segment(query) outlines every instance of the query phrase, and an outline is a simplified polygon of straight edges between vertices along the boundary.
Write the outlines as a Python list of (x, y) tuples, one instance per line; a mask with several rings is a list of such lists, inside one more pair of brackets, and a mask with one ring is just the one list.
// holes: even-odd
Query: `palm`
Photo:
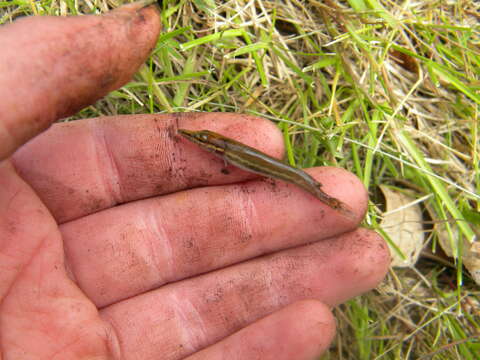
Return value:
[[(62, 238), (56, 223), (48, 211), (35, 194), (15, 173), (10, 164), (4, 162), (0, 169), (0, 197), (2, 205), (1, 216), (0, 238), (8, 241), (2, 243), (2, 270), (0, 279), (2, 304), (0, 314), (2, 334), (1, 353), (11, 358), (26, 359), (34, 358), (52, 359), (59, 355), (63, 358), (88, 358), (96, 356), (108, 358), (108, 345), (109, 327), (100, 319), (97, 309), (66, 274), (64, 263)], [(16, 271), (19, 267), (23, 268), (21, 272)]]

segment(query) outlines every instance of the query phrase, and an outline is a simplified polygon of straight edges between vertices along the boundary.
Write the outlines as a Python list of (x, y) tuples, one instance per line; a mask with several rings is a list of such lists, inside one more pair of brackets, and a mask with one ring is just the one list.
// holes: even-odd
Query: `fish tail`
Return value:
[(316, 188), (316, 193), (315, 195), (324, 203), (333, 209), (338, 211), (344, 215), (352, 219), (356, 217), (353, 211), (343, 202), (329, 195), (322, 190), (321, 191), (321, 187), (320, 183)]

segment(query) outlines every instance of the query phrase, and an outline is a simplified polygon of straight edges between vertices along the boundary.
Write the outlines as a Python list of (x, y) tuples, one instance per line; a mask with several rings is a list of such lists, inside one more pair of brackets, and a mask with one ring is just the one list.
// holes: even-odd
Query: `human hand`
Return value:
[(388, 251), (382, 239), (374, 233), (357, 227), (366, 209), (367, 195), (360, 182), (351, 174), (336, 168), (318, 168), (308, 171), (324, 184), (324, 191), (346, 202), (357, 215), (355, 220), (344, 217), (295, 186), (265, 180), (231, 167), (226, 175), (223, 162), (176, 135), (176, 128), (208, 128), (277, 156), (282, 155), (282, 136), (269, 121), (236, 114), (188, 114), (109, 117), (57, 124), (28, 143), (21, 146), (56, 119), (72, 113), (127, 81), (154, 45), (160, 25), (153, 7), (140, 10), (133, 5), (104, 17), (31, 18), (0, 28), (0, 95), (3, 100), (0, 115), (0, 193), (0, 353), (3, 359), (81, 359), (85, 358), (142, 359), (312, 359), (326, 349), (333, 336), (335, 324), (328, 308), (370, 289), (382, 279), (389, 263)]

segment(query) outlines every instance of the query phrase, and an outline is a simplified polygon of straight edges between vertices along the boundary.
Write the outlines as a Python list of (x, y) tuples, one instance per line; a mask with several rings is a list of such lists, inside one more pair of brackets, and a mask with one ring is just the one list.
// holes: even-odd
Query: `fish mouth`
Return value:
[(195, 135), (196, 132), (191, 130), (182, 129), (178, 129), (177, 131), (179, 135), (180, 135), (188, 140), (193, 141), (191, 142), (197, 143), (199, 142)]
[(178, 133), (185, 136), (189, 136), (189, 137), (193, 136), (194, 132), (195, 131), (183, 129), (177, 129)]

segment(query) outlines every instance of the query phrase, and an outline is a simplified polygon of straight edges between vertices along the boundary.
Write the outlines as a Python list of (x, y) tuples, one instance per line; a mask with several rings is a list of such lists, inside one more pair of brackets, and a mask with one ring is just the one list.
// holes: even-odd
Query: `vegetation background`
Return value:
[[(385, 199), (379, 190), (381, 185), (413, 199), (405, 208), (420, 204), (422, 211), (419, 221), (424, 241), (419, 261), (406, 268), (392, 268), (386, 280), (375, 290), (337, 308), (338, 335), (330, 350), (322, 359), (480, 359), (480, 290), (462, 264), (480, 228), (480, 151), (479, 128), (480, 86), (480, 1), (404, 0), (250, 0), (166, 0), (161, 3), (163, 31), (150, 58), (132, 82), (79, 113), (75, 118), (122, 114), (191, 111), (214, 111), (241, 112), (265, 117), (276, 122), (285, 135), (288, 162), (299, 167), (331, 165), (347, 168), (362, 179), (371, 196), (370, 208), (364, 224), (384, 234), (395, 252), (405, 255), (380, 225), (385, 214)], [(100, 14), (127, 2), (118, 0), (0, 0), (0, 25), (26, 15), (57, 15)], [(453, 257), (446, 256), (439, 245), (440, 240), (449, 244)]]

